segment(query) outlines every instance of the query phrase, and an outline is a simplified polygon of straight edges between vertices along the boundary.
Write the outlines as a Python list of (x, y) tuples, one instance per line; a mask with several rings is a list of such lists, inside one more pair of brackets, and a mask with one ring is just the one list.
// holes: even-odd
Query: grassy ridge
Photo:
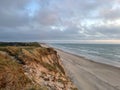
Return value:
[(72, 83), (68, 78), (65, 73), (64, 69), (61, 64), (59, 56), (58, 56), (56, 51), (52, 48), (48, 48), (42, 47), (38, 44), (40, 43), (33, 42), (35, 43), (10, 43), (6, 42), (8, 43), (0, 43), (0, 90), (2, 89), (3, 90), (50, 90), (48, 89), (55, 90), (61, 90), (62, 87), (63, 89), (64, 90), (77, 90)]
[[(0, 42), (0, 90), (47, 90), (47, 87), (38, 85), (33, 83), (25, 74), (24, 70), (23, 69), (23, 64), (22, 60), (19, 60), (18, 55), (20, 55), (22, 49), (26, 49), (31, 50), (36, 47), (42, 47), (38, 44), (40, 43), (17, 43), (13, 42), (15, 43), (4, 42)], [(12, 56), (15, 58), (10, 57)]]
[(29, 43), (25, 42), (27, 43), (21, 42), (0, 42), (0, 46), (31, 46), (40, 47), (40, 44), (36, 42), (27, 42)]
[(1, 54), (0, 55), (0, 90), (16, 90), (14, 89), (21, 90), (29, 90), (33, 87), (35, 87), (32, 83), (30, 79), (24, 74), (24, 71), (21, 65), (16, 62), (16, 61), (10, 59), (12, 58), (5, 56), (7, 55)]

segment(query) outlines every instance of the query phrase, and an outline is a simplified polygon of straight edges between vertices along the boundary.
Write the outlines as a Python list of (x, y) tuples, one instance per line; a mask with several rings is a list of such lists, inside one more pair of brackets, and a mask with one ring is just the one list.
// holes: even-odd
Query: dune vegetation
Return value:
[(33, 42), (35, 43), (0, 43), (0, 90), (2, 89), (3, 90), (77, 90), (77, 89), (70, 80), (67, 76), (61, 63), (60, 58), (57, 53), (53, 48), (48, 48), (42, 47), (39, 43)]

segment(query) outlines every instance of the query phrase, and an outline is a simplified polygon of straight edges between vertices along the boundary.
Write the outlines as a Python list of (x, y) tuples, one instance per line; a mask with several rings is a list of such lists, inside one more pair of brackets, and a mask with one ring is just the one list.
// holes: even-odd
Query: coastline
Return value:
[(83, 90), (120, 90), (120, 69), (116, 67), (108, 65), (95, 62), (76, 55), (65, 52), (58, 49), (56, 49), (61, 58), (63, 65), (70, 78), (71, 78), (78, 88), (78, 89)]
[(110, 63), (99, 62), (89, 58), (88, 59), (86, 55), (86, 57), (81, 55), (77, 54), (67, 51), (66, 51), (56, 48), (52, 47), (57, 51), (59, 51), (70, 54), (71, 55), (75, 56), (79, 58), (81, 58), (88, 61), (95, 63), (101, 64), (112, 67), (119, 69), (120, 69), (120, 66), (109, 64)]
[(89, 55), (83, 54), (85, 55), (77, 53), (76, 52), (65, 49), (65, 51), (63, 48), (59, 48), (53, 45), (48, 44), (44, 43), (45, 44), (41, 44), (45, 47), (51, 47), (57, 50), (64, 51), (62, 52), (68, 53), (72, 55), (74, 55), (78, 57), (83, 58), (92, 62), (103, 64), (110, 66), (112, 66), (120, 69), (120, 62), (118, 61), (114, 61), (110, 60), (100, 57), (96, 56), (98, 57)]
[(93, 61), (85, 58), (85, 57), (70, 53), (71, 52), (67, 52), (63, 50), (55, 48), (56, 47), (52, 46), (46, 44), (43, 46), (48, 47), (53, 47), (57, 52), (60, 57), (64, 68), (67, 74), (71, 79), (77, 87), (80, 90), (120, 90), (120, 68), (118, 67), (117, 67), (110, 65), (106, 64)]
[[(84, 57), (73, 54), (56, 48), (54, 48), (54, 45), (53, 47), (58, 53), (59, 54), (64, 67), (68, 75), (72, 80), (78, 88), (80, 90), (120, 90), (120, 68), (113, 66), (97, 62), (87, 59)], [(44, 46), (46, 47), (50, 47), (49, 45), (45, 44)]]

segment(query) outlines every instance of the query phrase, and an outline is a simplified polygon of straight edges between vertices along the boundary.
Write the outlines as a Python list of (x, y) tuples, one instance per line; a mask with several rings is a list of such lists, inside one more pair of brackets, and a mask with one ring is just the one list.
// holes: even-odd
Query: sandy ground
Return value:
[(68, 53), (62, 51), (57, 49), (57, 51), (60, 56), (62, 60), (63, 65), (66, 70), (66, 71), (68, 74), (68, 75), (73, 81), (75, 83), (79, 90), (120, 90), (120, 68), (118, 68), (111, 66), (107, 65), (94, 62), (86, 59), (82, 57), (81, 57)]

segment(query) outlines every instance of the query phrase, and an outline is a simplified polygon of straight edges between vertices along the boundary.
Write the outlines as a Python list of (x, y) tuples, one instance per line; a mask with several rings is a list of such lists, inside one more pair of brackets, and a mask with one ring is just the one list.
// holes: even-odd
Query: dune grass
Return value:
[[(39, 65), (39, 68), (43, 67), (42, 68), (47, 72), (41, 71), (41, 73), (46, 74), (50, 74), (50, 73), (54, 75), (60, 75), (55, 77), (58, 77), (58, 80), (55, 80), (63, 84), (68, 80), (65, 74), (64, 68), (60, 65), (59, 58), (56, 51), (52, 48), (47, 48), (39, 46), (38, 47), (38, 43), (20, 43), (20, 45), (17, 43), (4, 43), (2, 46), (0, 42), (0, 90), (48, 90), (48, 86), (41, 85), (37, 83), (33, 82), (36, 80), (31, 79), (29, 76), (25, 75), (26, 72), (23, 66), (28, 66), (32, 67), (32, 69), (30, 68), (28, 68), (32, 70), (33, 68), (36, 69), (37, 68), (33, 66), (36, 66)], [(29, 73), (30, 76), (31, 72), (28, 71), (27, 74)], [(44, 79), (44, 75), (43, 78), (46, 82), (48, 79)], [(76, 90), (78, 89), (74, 89), (72, 90)], [(62, 79), (64, 78), (65, 80)], [(27, 45), (29, 46), (26, 46)]]
[(31, 80), (30, 82), (29, 78), (26, 77), (20, 64), (19, 64), (15, 61), (10, 59), (10, 58), (5, 56), (1, 54), (0, 55), (0, 89), (11, 90), (15, 90), (15, 88), (18, 88), (18, 90), (22, 89), (24, 87), (28, 88), (26, 87), (31, 84)]

